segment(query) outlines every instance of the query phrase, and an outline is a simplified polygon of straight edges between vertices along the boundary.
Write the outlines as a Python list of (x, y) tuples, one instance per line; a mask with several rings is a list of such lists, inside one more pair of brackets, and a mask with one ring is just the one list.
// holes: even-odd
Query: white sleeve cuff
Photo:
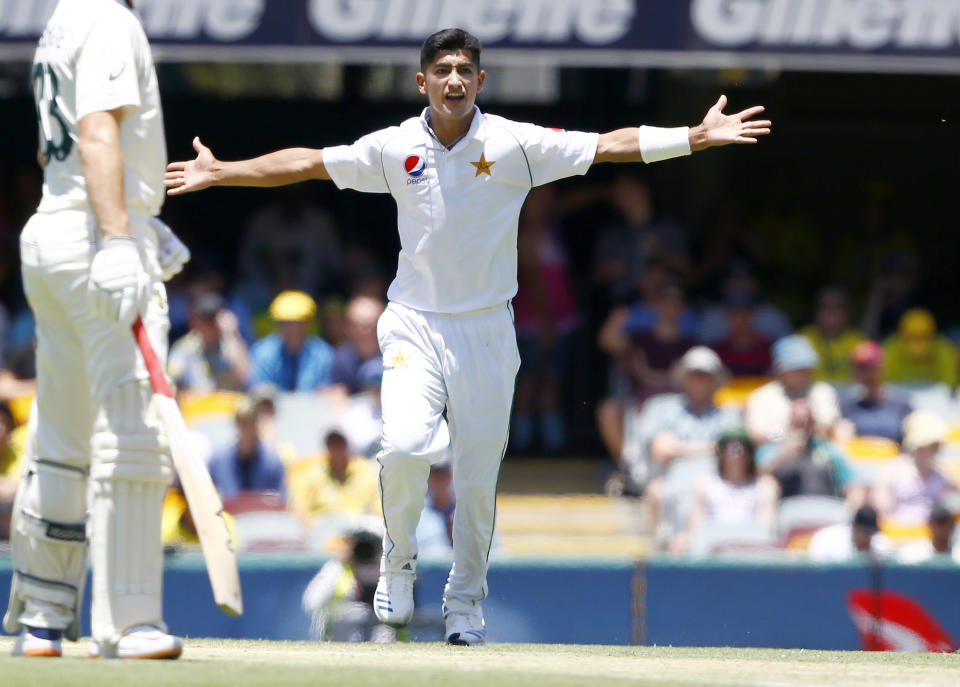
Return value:
[(665, 128), (645, 126), (640, 126), (638, 133), (638, 143), (644, 163), (651, 163), (682, 156), (687, 156), (691, 154), (689, 139), (689, 127)]

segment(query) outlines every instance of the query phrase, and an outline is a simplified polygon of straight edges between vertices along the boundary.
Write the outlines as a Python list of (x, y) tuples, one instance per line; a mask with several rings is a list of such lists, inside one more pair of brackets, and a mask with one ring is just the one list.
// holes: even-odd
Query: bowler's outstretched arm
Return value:
[(323, 164), (322, 149), (290, 148), (277, 151), (249, 160), (227, 162), (216, 159), (211, 150), (196, 137), (192, 144), (198, 156), (190, 161), (169, 163), (165, 177), (165, 184), (170, 196), (204, 189), (211, 186), (250, 186), (265, 187), (280, 186), (313, 179), (331, 179)]
[(652, 162), (705, 149), (711, 147), (732, 144), (753, 144), (757, 142), (757, 137), (769, 134), (772, 124), (770, 120), (754, 120), (750, 118), (765, 111), (763, 106), (752, 107), (735, 114), (724, 114), (723, 110), (728, 101), (724, 94), (707, 113), (701, 124), (690, 128), (664, 129), (649, 127), (632, 127), (620, 129), (600, 135), (595, 162)]

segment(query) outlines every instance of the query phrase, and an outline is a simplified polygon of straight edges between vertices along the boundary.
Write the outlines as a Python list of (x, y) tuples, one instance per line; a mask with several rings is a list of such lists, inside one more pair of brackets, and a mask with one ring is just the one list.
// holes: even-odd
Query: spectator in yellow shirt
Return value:
[(859, 331), (849, 325), (849, 312), (846, 294), (840, 287), (828, 286), (820, 290), (814, 322), (799, 331), (808, 339), (818, 355), (818, 363), (814, 370), (814, 378), (819, 381), (824, 381), (836, 384), (844, 384), (853, 382), (853, 374), (850, 357), (854, 347), (865, 338)]
[(958, 364), (956, 351), (952, 343), (944, 336), (938, 334), (935, 319), (929, 311), (919, 308), (914, 308), (906, 312), (901, 318), (897, 332), (886, 339), (883, 346), (886, 360), (884, 372), (885, 381), (908, 384), (924, 384), (943, 383), (955, 388), (958, 382)]
[(15, 496), (20, 479), (22, 458), (24, 454), (26, 435), (26, 425), (17, 428), (11, 410), (6, 403), (0, 401), (0, 540), (9, 539), (9, 524)]
[(306, 458), (292, 465), (288, 471), (288, 507), (310, 523), (329, 516), (355, 516), (367, 514), (380, 514), (380, 501), (377, 466), (374, 462), (351, 453), (346, 438), (340, 430), (334, 429), (327, 433), (325, 440), (326, 451), (318, 457)]

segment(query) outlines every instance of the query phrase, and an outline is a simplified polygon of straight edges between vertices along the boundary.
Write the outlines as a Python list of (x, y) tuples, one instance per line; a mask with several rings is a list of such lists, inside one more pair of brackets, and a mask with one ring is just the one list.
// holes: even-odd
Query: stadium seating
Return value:
[(901, 454), (901, 449), (898, 443), (885, 437), (860, 436), (840, 442), (840, 447), (856, 468), (861, 477), (869, 482), (875, 478), (878, 470)]
[(782, 546), (789, 549), (805, 550), (812, 534), (821, 527), (848, 522), (851, 517), (842, 500), (823, 496), (795, 496), (783, 500), (780, 504), (778, 514), (778, 537)]
[(757, 554), (769, 555), (779, 550), (777, 539), (773, 534), (763, 527), (756, 523), (732, 526), (728, 525), (707, 523), (698, 538), (691, 543), (690, 552), (692, 556), (706, 556), (726, 554), (731, 553), (739, 556)]
[(745, 406), (748, 397), (752, 392), (770, 381), (770, 378), (762, 377), (735, 377), (730, 379), (727, 383), (716, 391), (714, 397), (714, 403), (719, 407), (725, 407), (730, 406), (741, 407)]
[(307, 528), (295, 514), (282, 510), (253, 510), (237, 514), (234, 519), (237, 545), (238, 551), (251, 552), (288, 551), (306, 550), (307, 546)]

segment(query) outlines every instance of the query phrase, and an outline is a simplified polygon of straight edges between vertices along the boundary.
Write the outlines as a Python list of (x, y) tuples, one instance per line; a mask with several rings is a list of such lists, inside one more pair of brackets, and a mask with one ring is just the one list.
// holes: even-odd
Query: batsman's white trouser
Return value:
[(391, 302), (378, 322), (378, 336), (384, 360), (382, 391), (383, 444), (378, 459), (380, 466), (380, 485), (385, 523), (384, 556), (391, 562), (417, 557), (415, 532), (425, 500), (430, 465), (442, 459), (449, 445), (452, 453), (453, 484), (457, 501), (453, 528), (454, 562), (444, 594), (444, 612), (471, 608), (485, 597), (488, 557), (494, 528), (497, 479), (506, 444), (516, 375), (520, 362), (511, 310), (508, 303), (486, 310), (454, 315), (421, 312)]
[[(86, 570), (86, 541), (89, 537), (93, 561), (92, 637), (102, 643), (115, 643), (126, 628), (143, 623), (163, 627), (161, 603), (162, 565), (160, 531), (162, 496), (173, 473), (165, 440), (155, 413), (146, 369), (130, 330), (92, 315), (87, 308), (87, 280), (99, 236), (92, 215), (84, 210), (34, 214), (23, 230), (20, 242), (25, 293), (37, 320), (37, 399), (22, 481), (11, 528), (15, 572), (5, 626), (11, 633), (23, 625), (65, 630), (74, 639)], [(142, 317), (158, 356), (166, 358), (168, 322), (165, 293), (156, 262), (156, 241), (145, 216), (131, 210), (130, 221), (155, 293)]]

